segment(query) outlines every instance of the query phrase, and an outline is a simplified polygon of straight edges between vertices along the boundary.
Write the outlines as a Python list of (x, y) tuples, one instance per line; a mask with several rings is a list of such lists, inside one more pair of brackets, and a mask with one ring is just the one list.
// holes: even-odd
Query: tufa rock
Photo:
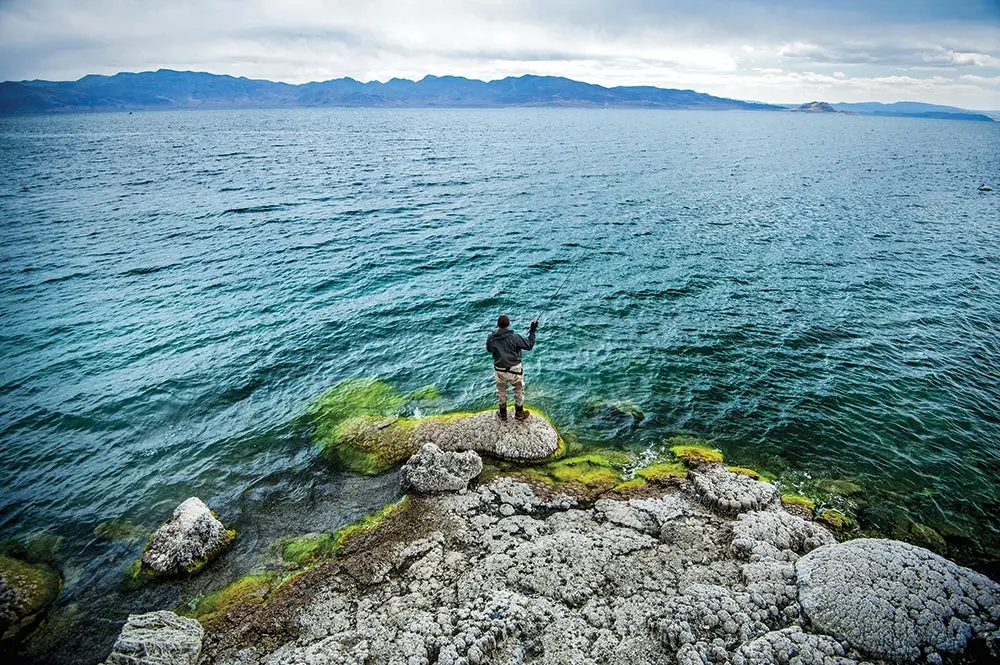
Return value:
[(835, 544), (836, 540), (830, 532), (820, 526), (784, 511), (757, 511), (740, 514), (731, 526), (733, 537), (731, 548), (734, 555), (744, 559), (767, 558), (776, 550), (778, 552), (789, 551), (799, 555), (805, 554), (821, 546)]
[(927, 550), (903, 542), (878, 539), (859, 539), (840, 544), (821, 547), (801, 558), (795, 565), (801, 608), (816, 630), (847, 642), (872, 657), (895, 661), (914, 661), (924, 654), (939, 662), (941, 654), (962, 653), (970, 639), (995, 637), (1000, 623), (1000, 586), (983, 575), (962, 567)]
[(469, 450), (506, 459), (542, 459), (552, 456), (560, 449), (561, 440), (557, 430), (544, 418), (532, 412), (524, 422), (515, 419), (501, 420), (491, 411), (463, 414), (449, 414), (419, 418), (392, 418), (369, 415), (364, 415), (345, 420), (324, 438), (324, 452), (336, 457), (352, 471), (370, 474), (380, 473), (415, 454), (424, 443), (433, 443), (443, 450), (459, 452)]
[(156, 575), (173, 575), (198, 572), (210, 558), (223, 550), (232, 540), (235, 535), (234, 531), (228, 531), (199, 498), (191, 497), (180, 504), (174, 511), (171, 519), (155, 531), (141, 558), (142, 566)]
[[(891, 576), (874, 574), (871, 566), (833, 571), (826, 583), (832, 590), (817, 607), (830, 609), (834, 618), (824, 624), (813, 604), (805, 616), (799, 594), (815, 601), (816, 585), (798, 578), (795, 564), (841, 548), (822, 527), (776, 510), (730, 518), (693, 499), (688, 482), (663, 496), (608, 494), (590, 505), (560, 492), (573, 487), (499, 476), (468, 491), (410, 497), (413, 510), (372, 534), (366, 545), (316, 567), (278, 588), (268, 600), (235, 606), (208, 628), (201, 664), (282, 665), (325, 663), (344, 665), (483, 665), (490, 663), (553, 665), (635, 665), (643, 662), (676, 665), (859, 665), (888, 664), (858, 652), (865, 643), (910, 622), (927, 627), (948, 608), (955, 629), (979, 636), (996, 629), (997, 598), (985, 579), (951, 564), (953, 578), (937, 568), (939, 587), (922, 587), (916, 574), (930, 553), (903, 545), (898, 558), (911, 573), (898, 576), (920, 592), (897, 596), (885, 623), (871, 620), (850, 639), (823, 626), (845, 623), (865, 599), (887, 593)], [(968, 656), (945, 656), (951, 665), (988, 662), (971, 647)], [(925, 650), (920, 654), (928, 664), (944, 662), (938, 653)], [(822, 565), (802, 568), (816, 583)], [(850, 599), (844, 587), (855, 587)]]
[(445, 452), (433, 443), (426, 443), (401, 469), (401, 483), (404, 488), (412, 487), (419, 492), (425, 493), (462, 490), (467, 488), (469, 481), (478, 476), (483, 470), (482, 459), (474, 451), (454, 452)]
[(200, 656), (204, 630), (197, 620), (180, 617), (169, 611), (156, 611), (151, 613), (130, 615), (104, 665), (196, 665)]
[(774, 508), (779, 502), (779, 493), (772, 484), (755, 480), (745, 475), (730, 472), (724, 467), (715, 465), (698, 472), (692, 471), (690, 474), (693, 485), (703, 503), (717, 512), (724, 514), (735, 514), (755, 510)]

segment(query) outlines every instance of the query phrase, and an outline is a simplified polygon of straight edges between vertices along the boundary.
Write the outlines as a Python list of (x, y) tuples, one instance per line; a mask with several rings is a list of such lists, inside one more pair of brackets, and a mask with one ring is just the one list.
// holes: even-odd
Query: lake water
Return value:
[[(59, 662), (101, 661), (128, 612), (173, 606), (267, 561), (275, 537), (336, 527), (397, 497), (395, 475), (364, 479), (339, 471), (317, 454), (300, 419), (311, 399), (344, 378), (377, 376), (407, 391), (433, 382), (442, 394), (436, 409), (486, 408), (492, 397), (491, 363), (482, 346), (499, 312), (509, 313), (520, 332), (541, 312), (537, 348), (526, 356), (528, 398), (584, 444), (651, 448), (679, 430), (707, 437), (734, 462), (768, 469), (792, 487), (820, 478), (851, 480), (863, 488), (860, 526), (885, 532), (916, 521), (939, 530), (962, 561), (997, 576), (1000, 533), (1000, 124), (762, 112), (688, 112), (554, 109), (416, 110), (339, 109), (0, 117), (0, 537), (25, 540), (46, 533), (67, 579), (58, 610), (21, 657)], [(192, 494), (203, 498), (240, 536), (234, 549), (195, 579), (129, 593), (117, 588), (123, 572), (142, 550), (146, 534)], [(635, 428), (595, 418), (583, 406), (592, 397), (632, 401), (648, 416)], [(109, 521), (135, 526), (135, 536), (107, 539), (94, 529)], [(999, 191), (977, 192), (984, 181)]]

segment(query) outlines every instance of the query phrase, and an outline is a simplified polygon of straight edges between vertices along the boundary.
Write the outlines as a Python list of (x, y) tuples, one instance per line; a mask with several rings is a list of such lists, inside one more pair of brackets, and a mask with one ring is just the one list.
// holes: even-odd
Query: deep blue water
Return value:
[[(788, 484), (821, 477), (850, 479), (864, 488), (873, 528), (904, 517), (962, 537), (977, 566), (995, 566), (1000, 538), (1000, 193), (975, 190), (984, 181), (1000, 190), (1000, 124), (781, 113), (588, 110), (369, 110), (365, 109), (76, 115), (0, 119), (0, 537), (25, 539), (42, 532), (63, 537), (58, 554), (66, 579), (59, 618), (33, 648), (53, 659), (71, 648), (100, 660), (128, 610), (169, 607), (267, 559), (267, 545), (278, 536), (335, 527), (395, 497), (395, 477), (357, 478), (332, 468), (313, 450), (299, 421), (310, 399), (343, 378), (376, 375), (407, 391), (432, 382), (444, 394), (438, 409), (486, 407), (492, 396), (490, 363), (482, 345), (498, 312), (509, 313), (518, 329), (543, 312), (538, 345), (527, 361), (528, 397), (584, 443), (653, 447), (678, 429), (708, 437), (734, 462), (769, 468)], [(102, 540), (93, 529), (107, 520), (125, 520), (151, 530), (187, 496), (199, 495), (242, 534), (234, 551), (193, 581), (130, 594), (111, 592), (144, 543)], [(637, 428), (617, 428), (584, 413), (585, 398), (631, 399), (648, 415)], [(65, 626), (87, 625), (82, 637)]]

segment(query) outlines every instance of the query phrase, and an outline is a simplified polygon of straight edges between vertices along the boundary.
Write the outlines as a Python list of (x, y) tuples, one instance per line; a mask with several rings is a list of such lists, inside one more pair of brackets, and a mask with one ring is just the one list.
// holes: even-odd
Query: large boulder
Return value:
[(941, 662), (941, 654), (962, 653), (970, 639), (996, 637), (1000, 620), (1000, 586), (986, 577), (922, 548), (898, 541), (877, 539), (859, 539), (840, 544), (822, 546), (799, 559), (795, 565), (801, 607), (815, 630), (843, 640), (872, 657), (899, 662), (911, 662), (925, 655), (930, 662)]
[(401, 468), (401, 481), (404, 488), (411, 487), (419, 492), (426, 493), (463, 490), (467, 488), (469, 481), (479, 475), (483, 469), (483, 464), (479, 455), (473, 451), (457, 452), (442, 451), (435, 443), (427, 443)]
[(130, 615), (104, 665), (196, 665), (201, 652), (204, 630), (197, 620), (181, 617), (169, 611), (156, 611), (151, 613)]
[(196, 497), (191, 497), (180, 504), (174, 511), (171, 519), (156, 530), (141, 558), (142, 568), (156, 575), (191, 574), (201, 569), (207, 561), (227, 547), (236, 534), (232, 531), (228, 531), (203, 502)]
[(533, 460), (550, 457), (560, 449), (561, 440), (558, 432), (547, 419), (532, 412), (526, 420), (519, 421), (511, 416), (506, 420), (499, 419), (494, 410), (475, 413), (449, 414), (419, 418), (401, 418), (365, 415), (346, 420), (327, 436), (324, 449), (353, 470), (362, 473), (379, 473), (412, 456), (426, 443), (434, 443), (442, 450), (459, 452), (469, 450), (506, 459)]

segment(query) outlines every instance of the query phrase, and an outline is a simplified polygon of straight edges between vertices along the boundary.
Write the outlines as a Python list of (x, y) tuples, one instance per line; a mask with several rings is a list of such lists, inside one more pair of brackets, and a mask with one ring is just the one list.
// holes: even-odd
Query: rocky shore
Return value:
[[(121, 660), (113, 653), (108, 663), (183, 662), (232, 665), (321, 663), (426, 665), (644, 663), (764, 665), (776, 664), (993, 663), (1000, 654), (1000, 584), (921, 548), (893, 540), (861, 539), (840, 543), (821, 525), (788, 512), (772, 485), (728, 470), (717, 460), (690, 458), (687, 472), (650, 474), (650, 481), (609, 485), (576, 479), (563, 482), (514, 468), (480, 477), (471, 489), (412, 495), (384, 517), (343, 536), (322, 556), (313, 556), (301, 572), (238, 582), (197, 613), (205, 632), (199, 656), (185, 660)], [(438, 449), (421, 466), (422, 479), (443, 463)]]

